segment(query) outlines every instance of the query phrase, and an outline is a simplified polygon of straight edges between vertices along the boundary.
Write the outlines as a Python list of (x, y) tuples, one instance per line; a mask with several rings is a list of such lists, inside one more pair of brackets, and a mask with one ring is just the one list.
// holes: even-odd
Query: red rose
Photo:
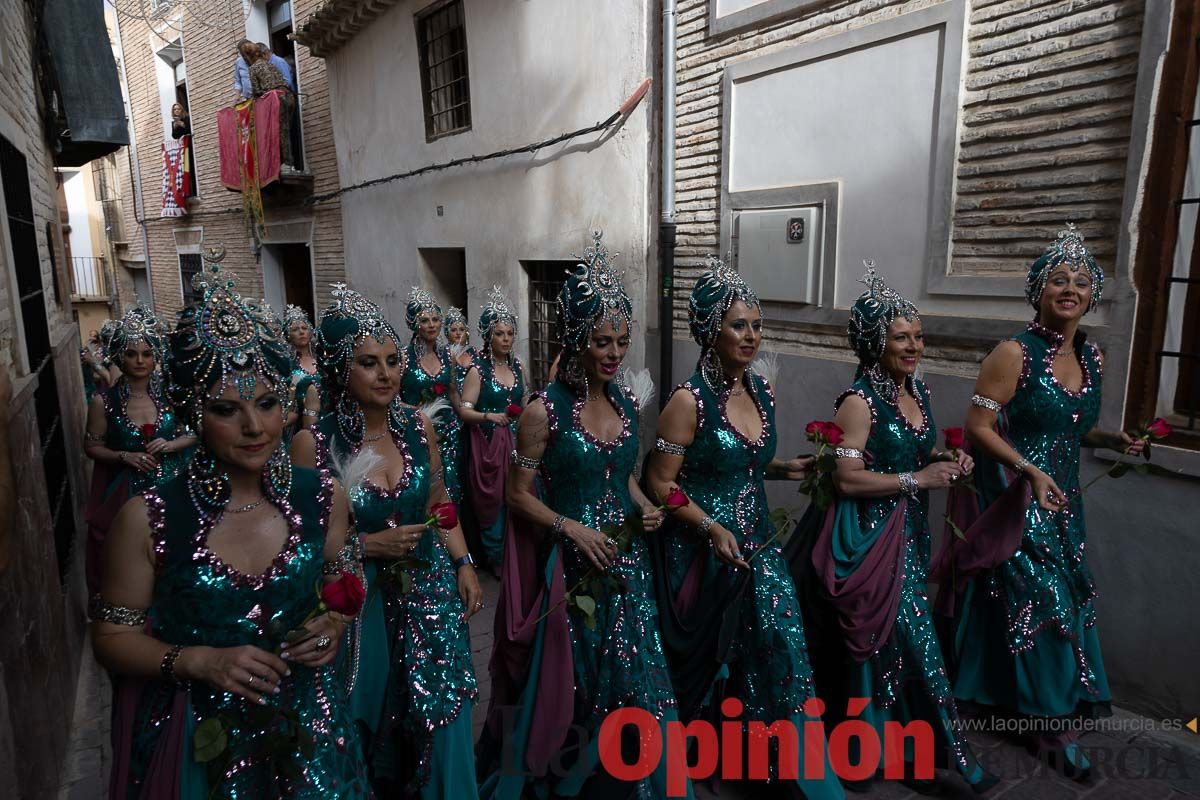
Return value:
[(690, 500), (684, 492), (676, 486), (668, 495), (665, 501), (666, 510), (673, 512), (690, 504)]
[(446, 392), (446, 388), (445, 384), (441, 383), (435, 383), (432, 388), (433, 392), (435, 396), (441, 396)]
[(827, 441), (833, 445), (837, 445), (841, 443), (845, 432), (835, 423), (831, 421), (824, 424), (824, 434)]
[(156, 424), (150, 423), (140, 425), (140, 432), (143, 438), (148, 442), (154, 439), (157, 429)]
[(957, 450), (962, 448), (965, 443), (965, 432), (963, 427), (949, 427), (944, 430), (944, 439), (946, 447), (951, 450)]
[(1157, 418), (1146, 426), (1146, 431), (1148, 435), (1156, 439), (1161, 439), (1173, 434), (1173, 427), (1162, 418)]
[(321, 590), (321, 603), (329, 610), (348, 616), (357, 615), (361, 609), (365, 599), (365, 591), (362, 583), (356, 575), (344, 570), (336, 581), (324, 585)]
[(807, 436), (810, 440), (814, 440), (814, 436), (822, 432), (824, 423), (814, 420), (807, 424), (805, 431)]
[(442, 529), (450, 529), (455, 527), (458, 523), (457, 511), (455, 506), (452, 502), (435, 503), (430, 509), (431, 516), (427, 524), (431, 525), (435, 524)]
[(509, 417), (515, 416), (519, 416), (522, 411), (522, 407), (515, 403), (510, 403), (506, 408), (505, 412)]

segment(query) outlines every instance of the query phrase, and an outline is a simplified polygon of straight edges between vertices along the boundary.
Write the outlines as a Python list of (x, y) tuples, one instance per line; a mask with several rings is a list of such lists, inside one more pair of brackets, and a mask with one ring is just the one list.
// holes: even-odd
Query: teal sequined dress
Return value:
[[(957, 625), (955, 694), (960, 698), (1029, 715), (1049, 717), (1077, 714), (1108, 714), (1111, 697), (1095, 625), (1095, 585), (1086, 560), (1086, 530), (1079, 478), (1079, 454), (1082, 438), (1096, 426), (1100, 414), (1102, 371), (1099, 351), (1080, 334), (1075, 343), (1084, 381), (1078, 393), (1068, 390), (1053, 375), (1052, 364), (1064, 341), (1061, 335), (1035, 323), (1015, 338), (1024, 353), (1024, 367), (1014, 396), (1002, 409), (1000, 430), (1016, 451), (1052, 478), (1069, 500), (1064, 511), (1049, 513), (1033, 502), (1026, 511), (1024, 533), (1017, 553), (1000, 566), (971, 581)], [(999, 465), (981, 458), (977, 469), (1000, 475)]]
[[(249, 718), (263, 712), (240, 697), (195, 681), (182, 689), (164, 681), (147, 681), (134, 711), (128, 777), (122, 797), (168, 797), (159, 786), (143, 786), (154, 757), (163, 757), (171, 731), (183, 731), (178, 751), (180, 800), (214, 797), (246, 798), (287, 797), (313, 799), (371, 797), (358, 738), (345, 708), (343, 688), (333, 667), (313, 669), (293, 663), (278, 695), (268, 695), (267, 709), (291, 710), (313, 739), (312, 756), (293, 751), (283, 759), (302, 770), (302, 779), (289, 778), (280, 761), (265, 763), (264, 724)], [(144, 494), (157, 560), (153, 599), (148, 615), (155, 639), (185, 646), (231, 647), (249, 645), (276, 652), (288, 631), (301, 624), (318, 602), (333, 484), (327, 473), (295, 467), (290, 495), (277, 505), (290, 527), (286, 543), (267, 569), (257, 576), (240, 573), (206, 547), (210, 525), (200, 520), (189, 494), (185, 475)], [(204, 765), (193, 759), (193, 741), (197, 724), (220, 716), (228, 736), (228, 776), (219, 787), (210, 786)]]
[[(442, 397), (449, 403), (451, 390), (458, 365), (453, 363), (447, 348), (439, 348), (438, 356), (441, 366), (437, 375), (429, 375), (421, 365), (421, 360), (416, 351), (415, 343), (410, 342), (406, 349), (406, 368), (402, 377), (400, 393), (401, 400), (408, 405), (419, 406)], [(462, 490), (460, 477), (462, 457), (460, 443), (461, 423), (453, 407), (448, 407), (432, 419), (442, 460), (445, 485), (451, 500), (457, 504), (462, 500)]]
[[(908, 500), (904, 513), (900, 563), (903, 572), (896, 613), (886, 640), (878, 644), (872, 656), (861, 662), (852, 659), (848, 669), (848, 696), (872, 701), (860, 717), (872, 723), (884, 742), (884, 724), (890, 720), (905, 724), (916, 719), (930, 722), (938, 745), (937, 760), (940, 765), (943, 757), (971, 783), (979, 779), (984, 773), (963, 734), (932, 617), (926, 586), (931, 543), (928, 519), (928, 492), (922, 491)], [(867, 470), (892, 475), (923, 470), (938, 439), (928, 389), (922, 381), (910, 380), (909, 389), (921, 408), (924, 426), (916, 428), (904, 415), (893, 398), (895, 388), (888, 378), (878, 388), (864, 375), (837, 399), (837, 408), (851, 394), (863, 398), (871, 409), (871, 428), (865, 448)], [(877, 498), (852, 498), (839, 495), (833, 542), (833, 555), (841, 578), (862, 563), (898, 508), (902, 495), (896, 494)]]
[[(618, 554), (606, 573), (624, 585), (624, 592), (604, 588), (595, 598), (594, 629), (573, 611), (568, 614), (571, 656), (574, 674), (574, 705), (571, 724), (586, 730), (585, 747), (570, 766), (568, 775), (531, 780), (536, 795), (576, 796), (599, 769), (598, 732), (607, 714), (621, 707), (646, 709), (663, 725), (677, 719), (674, 696), (657, 625), (657, 611), (646, 544), (639, 534), (628, 552)], [(620, 434), (611, 442), (602, 442), (585, 429), (580, 419), (584, 399), (558, 380), (536, 396), (543, 400), (548, 414), (549, 436), (538, 473), (544, 483), (543, 501), (555, 512), (597, 530), (621, 524), (629, 515), (639, 513), (627, 485), (639, 459), (638, 410), (631, 392), (610, 382), (607, 397), (625, 423)], [(526, 777), (501, 770), (484, 782), (484, 797), (511, 800), (524, 796)], [(563, 538), (561, 548), (565, 587), (572, 587), (592, 568), (591, 563), (570, 541)], [(665, 758), (655, 771), (631, 789), (637, 798), (666, 798)], [(522, 764), (530, 733), (518, 727), (503, 748), (514, 764)], [(536, 703), (538, 676), (535, 670), (528, 678), (519, 708)], [(568, 737), (567, 747), (573, 747), (574, 737)], [(517, 536), (529, 535), (527, 531), (516, 531)]]
[[(484, 422), (469, 426), (470, 445), (465, 480), (470, 489), (473, 507), (479, 526), (480, 539), (490, 562), (494, 565), (501, 564), (503, 552), (503, 537), (508, 509), (503, 501), (509, 455), (515, 444), (517, 421), (514, 417), (504, 432), (505, 441), (496, 442), (497, 426), (495, 422)], [(480, 390), (474, 407), (476, 411), (486, 414), (503, 414), (510, 405), (521, 405), (526, 391), (523, 366), (515, 354), (511, 358), (511, 367), (516, 379), (512, 387), (504, 386), (496, 378), (494, 361), (487, 355), (478, 355), (471, 366), (479, 372)]]
[[(348, 710), (364, 731), (373, 779), (380, 794), (386, 794), (402, 782), (425, 798), (470, 798), (476, 795), (470, 707), (477, 693), (467, 625), (462, 620), (464, 609), (458, 592), (456, 572), (439, 533), (428, 528), (412, 555), (429, 563), (429, 569), (412, 570), (412, 590), (406, 594), (378, 577), (387, 563), (367, 558), (364, 565), (368, 586), (368, 600), (359, 621), (357, 664), (347, 664), (352, 683)], [(368, 482), (348, 489), (358, 532), (365, 535), (391, 527), (426, 521), (431, 479), (428, 443), (420, 412), (403, 406), (391, 434), (407, 465), (397, 485), (388, 490)], [(336, 414), (327, 414), (313, 430), (321, 465), (343, 464), (359, 450), (338, 429)], [(353, 642), (346, 658), (354, 659)]]
[[(175, 477), (185, 465), (191, 449), (178, 452), (160, 454), (158, 469), (152, 474), (122, 464), (95, 463), (87, 508), (88, 536), (86, 556), (86, 568), (89, 592), (98, 591), (102, 564), (103, 544), (113, 519), (128, 499), (154, 485), (164, 483)], [(157, 410), (153, 436), (148, 439), (128, 417), (127, 406), (129, 395), (128, 383), (122, 379), (101, 394), (105, 406), (106, 428), (104, 446), (111, 450), (138, 453), (145, 452), (146, 444), (156, 438), (173, 440), (186, 433), (171, 407), (158, 391), (150, 388), (149, 395)]]
[[(677, 482), (691, 501), (737, 537), (740, 550), (746, 558), (757, 551), (773, 533), (764, 483), (766, 467), (776, 455), (775, 396), (766, 379), (747, 371), (748, 390), (759, 411), (762, 432), (753, 442), (730, 422), (726, 410), (730, 389), (717, 394), (699, 372), (676, 390), (692, 393), (697, 407), (697, 427), (694, 440), (687, 450)], [(765, 721), (791, 720), (803, 740), (805, 715), (801, 706), (815, 695), (801, 612), (792, 578), (777, 542), (751, 559), (750, 585), (741, 609), (725, 696), (737, 697), (744, 705), (743, 720)], [(728, 591), (736, 573), (713, 556), (710, 543), (691, 528), (668, 524), (663, 531), (668, 549), (667, 564), (672, 590), (679, 593), (691, 569), (701, 569), (698, 594), (711, 596)], [(800, 781), (806, 797), (843, 797), (842, 788), (827, 764), (824, 780)], [(715, 695), (710, 699), (714, 706), (722, 699)]]

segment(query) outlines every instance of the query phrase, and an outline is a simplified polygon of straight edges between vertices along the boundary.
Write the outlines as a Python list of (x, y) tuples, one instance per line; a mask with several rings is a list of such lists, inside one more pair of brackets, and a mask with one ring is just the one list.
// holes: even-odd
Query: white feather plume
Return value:
[(775, 386), (779, 368), (777, 351), (762, 351), (751, 365), (751, 370), (765, 378), (770, 385)]
[(649, 369), (645, 368), (635, 371), (631, 368), (626, 368), (624, 375), (624, 382), (637, 400), (641, 412), (648, 408), (652, 402), (655, 394), (655, 386)]
[(449, 352), (453, 360), (457, 361), (466, 350), (466, 345), (461, 343), (457, 344), (449, 345)]
[(437, 416), (444, 411), (451, 409), (450, 404), (445, 395), (443, 395), (419, 406), (419, 410), (427, 417), (433, 421)]
[(340, 458), (334, 455), (333, 459), (334, 465), (341, 477), (343, 485), (348, 493), (360, 488), (370, 475), (383, 461), (381, 456), (369, 448), (364, 448), (356, 454)]

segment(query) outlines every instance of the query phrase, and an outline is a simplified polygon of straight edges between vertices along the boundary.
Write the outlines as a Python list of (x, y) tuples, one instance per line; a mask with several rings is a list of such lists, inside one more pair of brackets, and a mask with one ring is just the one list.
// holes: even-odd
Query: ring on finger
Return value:
[(317, 640), (315, 644), (315, 649), (318, 651), (325, 651), (330, 646), (332, 639), (326, 635), (322, 635)]
[(615, 539), (610, 537), (605, 540), (606, 547), (615, 548), (617, 543)]

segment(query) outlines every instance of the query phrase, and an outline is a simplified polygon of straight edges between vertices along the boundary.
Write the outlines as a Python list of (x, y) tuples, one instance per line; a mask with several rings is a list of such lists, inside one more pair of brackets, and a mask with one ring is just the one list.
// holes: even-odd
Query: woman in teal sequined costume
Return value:
[(401, 382), (400, 399), (408, 405), (430, 408), (430, 404), (438, 403), (432, 417), (444, 473), (444, 483), (451, 501), (458, 503), (463, 499), (460, 479), (462, 455), (460, 449), (461, 423), (451, 402), (452, 394), (456, 392), (454, 375), (458, 367), (447, 346), (439, 342), (443, 321), (440, 307), (428, 291), (413, 287), (406, 309), (406, 322), (413, 335), (405, 351), (405, 371)]
[[(106, 550), (106, 569), (92, 633), (97, 659), (120, 678), (114, 697), (114, 757), (110, 797), (197, 800), (208, 798), (366, 798), (371, 796), (357, 735), (345, 709), (343, 688), (333, 666), (346, 618), (332, 611), (305, 621), (318, 604), (321, 578), (348, 586), (343, 546), (351, 532), (346, 495), (327, 473), (292, 468), (281, 442), (288, 395), (289, 360), (285, 345), (227, 283), (209, 277), (200, 306), (186, 308), (171, 339), (171, 395), (204, 441), (181, 475), (130, 500), (117, 516)], [(214, 728), (225, 740), (215, 744)]]
[[(1095, 626), (1095, 585), (1086, 560), (1086, 533), (1079, 477), (1079, 447), (1105, 447), (1137, 455), (1144, 445), (1125, 434), (1098, 430), (1103, 359), (1099, 350), (1078, 327), (1082, 316), (1099, 302), (1104, 276), (1076, 230), (1069, 226), (1030, 268), (1025, 295), (1038, 313), (1026, 331), (999, 345), (983, 362), (966, 422), (969, 439), (980, 454), (980, 508), (995, 503), (1025, 503), (1017, 511), (1024, 520), (1008, 551), (971, 580), (962, 595), (954, 645), (956, 660), (955, 693), (958, 698), (1029, 717), (1048, 719), (1031, 742), (1063, 759), (1067, 771), (1082, 777), (1089, 767), (1072, 734), (1049, 718), (1107, 715), (1111, 698)], [(1031, 491), (1023, 495), (1001, 492), (1023, 476)]]
[[(883, 742), (886, 722), (924, 721), (931, 725), (936, 744), (935, 763), (949, 762), (978, 793), (988, 790), (997, 780), (980, 766), (962, 730), (931, 615), (925, 586), (930, 548), (928, 491), (948, 487), (972, 471), (971, 457), (957, 451), (936, 452), (937, 431), (927, 387), (915, 375), (925, 344), (916, 307), (885, 284), (867, 261), (866, 290), (852, 308), (848, 328), (850, 344), (859, 360), (859, 378), (837, 399), (835, 423), (844, 431), (833, 479), (837, 495), (813, 552), (813, 563), (839, 619), (850, 660), (845, 676), (845, 696), (870, 700), (859, 716), (875, 726)], [(900, 772), (922, 792), (932, 785), (931, 764), (912, 763), (912, 752), (904, 752), (905, 764), (886, 763), (886, 750), (878, 764), (888, 778)]]
[[(692, 335), (702, 349), (697, 372), (674, 393), (659, 419), (658, 439), (647, 470), (647, 483), (653, 495), (666, 498), (678, 485), (692, 501), (673, 513), (661, 540), (661, 555), (656, 566), (667, 573), (666, 591), (658, 595), (664, 618), (663, 627), (683, 715), (698, 716), (705, 705), (714, 721), (723, 696), (737, 698), (743, 705), (742, 720), (792, 721), (803, 743), (806, 701), (815, 696), (803, 625), (794, 585), (777, 543), (755, 553), (773, 533), (764, 483), (765, 478), (800, 480), (812, 459), (776, 459), (775, 394), (766, 379), (749, 369), (762, 342), (762, 315), (758, 298), (737, 272), (712, 257), (707, 270), (699, 279), (688, 303)], [(735, 614), (732, 650), (716, 660), (706, 651), (712, 643), (675, 646), (674, 630), (719, 625), (723, 613)], [(803, 755), (796, 765), (797, 785), (808, 798), (843, 798), (842, 786), (826, 762), (823, 776), (805, 779)], [(713, 679), (728, 678), (714, 695)]]
[[(314, 427), (295, 436), (292, 455), (297, 464), (316, 464), (336, 469), (347, 483), (357, 526), (363, 537), (368, 600), (350, 640), (345, 667), (351, 687), (348, 710), (363, 732), (375, 791), (385, 797), (416, 795), (457, 800), (477, 795), (472, 747), (471, 704), (477, 693), (466, 621), (482, 607), (482, 592), (458, 525), (442, 532), (427, 525), (431, 506), (448, 500), (441, 478), (440, 457), (431, 423), (419, 411), (400, 402), (398, 394), (404, 367), (397, 336), (376, 305), (338, 284), (319, 324), (317, 351), (325, 383), (335, 408)], [(408, 570), (412, 588), (406, 586), (396, 563), (411, 557), (422, 562)]]
[(443, 320), (446, 331), (446, 337), (449, 349), (456, 366), (454, 373), (454, 389), (461, 395), (463, 380), (469, 367), (478, 354), (478, 350), (470, 344), (467, 320), (462, 310), (456, 307), (452, 306), (447, 309)]
[(196, 440), (179, 422), (172, 405), (163, 390), (160, 366), (163, 358), (165, 327), (148, 309), (139, 306), (128, 311), (121, 320), (108, 327), (108, 359), (121, 365), (122, 374), (112, 386), (94, 396), (89, 404), (85, 438), (85, 452), (95, 463), (86, 515), (88, 526), (86, 569), (89, 595), (99, 590), (104, 540), (115, 516), (127, 500), (150, 486), (174, 478), (185, 462), (188, 449)]
[(458, 411), (462, 422), (467, 426), (468, 440), (465, 482), (484, 549), (493, 569), (498, 568), (502, 560), (504, 531), (507, 514), (504, 500), (510, 453), (513, 449), (518, 417), (524, 404), (527, 383), (520, 359), (513, 352), (518, 318), (498, 287), (493, 287), (479, 321), (479, 331), (484, 343), (482, 350), (467, 370), (463, 383)]
[[(630, 341), (631, 305), (598, 237), (566, 281), (558, 299), (559, 338), (568, 350), (557, 380), (533, 399), (521, 418), (519, 442), (507, 492), (515, 523), (506, 539), (500, 605), (497, 612), (492, 701), (480, 751), (484, 797), (512, 800), (525, 796), (661, 798), (667, 796), (664, 758), (653, 773), (639, 782), (619, 782), (600, 764), (598, 731), (607, 714), (620, 707), (643, 709), (662, 726), (678, 717), (657, 625), (657, 614), (644, 536), (660, 527), (663, 516), (642, 493), (633, 476), (638, 460), (638, 401), (614, 380)], [(589, 615), (578, 601), (568, 613), (563, 592), (587, 574), (607, 576), (586, 591), (594, 607)], [(628, 727), (622, 746), (627, 764), (636, 760), (638, 746)], [(622, 545), (611, 531), (628, 521), (630, 537)], [(545, 483), (541, 499), (534, 490), (535, 475)], [(579, 740), (568, 735), (572, 728), (583, 731)]]
[(296, 430), (314, 426), (320, 414), (322, 405), (321, 386), (317, 362), (311, 347), (312, 326), (307, 314), (301, 307), (290, 304), (286, 307), (283, 322), (283, 327), (287, 340), (293, 351), (297, 367), (292, 372), (291, 379), (295, 401), (293, 411), (296, 417)]

